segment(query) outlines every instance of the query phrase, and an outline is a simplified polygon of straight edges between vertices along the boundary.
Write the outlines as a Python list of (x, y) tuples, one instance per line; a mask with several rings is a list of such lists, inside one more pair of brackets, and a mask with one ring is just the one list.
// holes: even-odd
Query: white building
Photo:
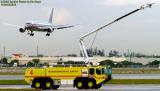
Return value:
[[(62, 61), (60, 62), (71, 61), (76, 61), (74, 62), (79, 61), (84, 61), (84, 58), (82, 57), (18, 57), (20, 58), (16, 57), (12, 57), (11, 60), (17, 59), (18, 61), (19, 59), (19, 62), (21, 65), (26, 64), (34, 59), (40, 59), (41, 64), (42, 63), (46, 63), (44, 62), (49, 63), (56, 63)], [(111, 60), (116, 62), (120, 62), (126, 60), (126, 58), (122, 57), (91, 57), (90, 59), (94, 64), (94, 62), (98, 62), (106, 60)]]

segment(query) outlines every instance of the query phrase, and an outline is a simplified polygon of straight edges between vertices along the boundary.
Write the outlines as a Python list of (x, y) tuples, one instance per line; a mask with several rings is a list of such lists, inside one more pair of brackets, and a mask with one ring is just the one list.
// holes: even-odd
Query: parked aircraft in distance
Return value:
[(57, 26), (53, 25), (52, 21), (54, 8), (53, 7), (50, 15), (49, 20), (48, 22), (44, 22), (30, 21), (26, 22), (24, 26), (20, 26), (9, 24), (7, 24), (7, 25), (19, 27), (19, 32), (23, 33), (27, 31), (30, 36), (34, 36), (34, 32), (33, 34), (34, 31), (39, 32), (46, 32), (46, 36), (50, 36), (50, 32), (51, 33), (55, 30), (57, 30), (67, 28), (74, 27), (74, 25), (55, 25)]

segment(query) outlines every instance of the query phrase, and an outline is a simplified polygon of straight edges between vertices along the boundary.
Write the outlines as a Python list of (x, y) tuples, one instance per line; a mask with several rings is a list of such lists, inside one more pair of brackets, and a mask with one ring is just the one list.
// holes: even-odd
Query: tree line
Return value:
[[(98, 56), (105, 56), (105, 52), (104, 49), (91, 48), (90, 49), (86, 49), (87, 52), (89, 57)], [(83, 56), (81, 50), (80, 53), (81, 58)]]
[(153, 62), (148, 62), (148, 63), (144, 65), (141, 63), (128, 61), (116, 62), (115, 62), (111, 60), (103, 60), (105, 61), (101, 61), (100, 64), (101, 65), (107, 65), (113, 67), (159, 67), (160, 65), (160, 61), (156, 60), (152, 61)]
[[(133, 57), (142, 58), (140, 57), (149, 58), (160, 58), (160, 55), (155, 55), (153, 54), (149, 55), (142, 53), (131, 51), (127, 50), (127, 52), (122, 53), (116, 50), (111, 50), (107, 53), (109, 54), (105, 54), (105, 50), (103, 49), (93, 48), (89, 48), (88, 50), (87, 48), (87, 52), (89, 56), (90, 57), (97, 56), (101, 56), (116, 57), (123, 57), (121, 56), (128, 57)], [(80, 53), (81, 58), (83, 56), (81, 50)]]
[(129, 61), (115, 62), (111, 60), (103, 60), (105, 61), (101, 61), (100, 64), (101, 65), (107, 65), (113, 67), (128, 67), (135, 66), (139, 67), (143, 65), (142, 63), (131, 62)]
[(7, 66), (14, 66), (15, 62), (18, 66), (19, 64), (19, 60), (16, 59), (12, 60), (11, 59), (11, 63), (10, 61), (9, 63), (7, 58), (2, 58), (0, 61), (1, 64), (5, 64)]
[[(144, 65), (141, 63), (133, 62), (125, 60), (127, 61), (117, 62), (115, 62), (111, 60), (103, 60), (105, 61), (101, 61), (100, 64), (101, 65), (108, 65), (112, 67), (140, 67), (144, 66), (151, 67), (159, 67), (160, 65), (160, 60), (155, 60), (151, 62), (147, 63), (149, 64)], [(47, 63), (40, 63), (40, 59), (33, 59), (33, 60), (28, 62), (28, 63), (23, 66), (28, 67), (36, 67), (49, 66), (49, 64)], [(10, 67), (13, 67), (15, 62), (16, 64), (17, 62), (17, 66), (22, 66), (19, 64), (19, 60), (15, 59), (16, 60), (11, 60), (9, 63), (7, 58), (2, 58), (0, 61), (1, 64), (5, 64)], [(68, 61), (64, 62), (60, 61), (56, 63), (59, 65), (64, 65), (62, 64), (67, 65), (73, 64), (71, 65), (75, 64), (73, 65), (81, 64), (85, 64), (85, 62), (83, 61), (73, 62), (75, 61)]]

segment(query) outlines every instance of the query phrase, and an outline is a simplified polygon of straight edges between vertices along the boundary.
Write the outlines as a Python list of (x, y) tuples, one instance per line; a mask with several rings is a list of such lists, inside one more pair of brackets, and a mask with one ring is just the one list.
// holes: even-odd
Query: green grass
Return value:
[(28, 83), (27, 83), (23, 80), (0, 80), (0, 85), (28, 85)]
[(113, 79), (105, 83), (106, 85), (109, 84), (160, 84), (160, 79)]
[(18, 73), (8, 72), (0, 72), (0, 75), (24, 75), (26, 73), (22, 72), (18, 72), (20, 73), (16, 72)]

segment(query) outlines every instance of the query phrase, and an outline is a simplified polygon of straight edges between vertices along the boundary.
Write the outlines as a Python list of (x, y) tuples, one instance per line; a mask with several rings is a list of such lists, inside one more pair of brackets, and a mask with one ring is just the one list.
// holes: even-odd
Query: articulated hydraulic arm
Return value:
[(88, 63), (86, 64), (90, 63), (90, 61), (88, 57), (88, 54), (86, 50), (84, 42), (84, 38), (85, 38), (96, 32), (97, 32), (106, 27), (116, 22), (117, 22), (122, 19), (132, 14), (137, 12), (146, 8), (151, 8), (153, 4), (154, 4), (156, 3), (153, 3), (149, 4), (143, 5), (139, 8), (134, 10), (133, 11), (126, 14), (120, 17), (109, 23), (108, 23), (105, 25), (97, 29), (86, 34), (80, 38), (80, 43), (81, 51), (85, 61), (85, 63)]

